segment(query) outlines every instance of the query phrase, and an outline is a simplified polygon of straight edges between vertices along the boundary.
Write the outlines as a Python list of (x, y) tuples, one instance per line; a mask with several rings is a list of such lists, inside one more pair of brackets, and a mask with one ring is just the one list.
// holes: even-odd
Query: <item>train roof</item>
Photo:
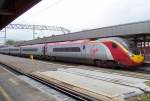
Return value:
[(23, 13), (30, 9), (32, 7), (36, 4), (42, 0), (0, 0), (0, 30), (2, 29), (15, 19)]
[(125, 24), (112, 26), (100, 28), (88, 30), (77, 32), (70, 33), (66, 34), (59, 35), (48, 37), (42, 38), (26, 41), (19, 42), (15, 45), (22, 45), (42, 43), (54, 42), (67, 41), (73, 40), (90, 39), (97, 38), (110, 37), (119, 36), (124, 37), (126, 36), (131, 37), (136, 36), (136, 37), (145, 35), (147, 35), (145, 34), (150, 35), (150, 21), (141, 21), (143, 22), (138, 22)]

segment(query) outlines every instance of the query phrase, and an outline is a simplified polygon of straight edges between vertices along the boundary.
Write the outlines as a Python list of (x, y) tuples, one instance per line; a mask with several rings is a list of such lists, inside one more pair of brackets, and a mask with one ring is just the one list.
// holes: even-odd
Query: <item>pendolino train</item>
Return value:
[(101, 38), (93, 40), (86, 39), (86, 40), (67, 41), (63, 42), (59, 42), (43, 44), (28, 45), (24, 46), (14, 47), (15, 46), (0, 48), (0, 53), (15, 55), (26, 56), (32, 55), (34, 56), (47, 57), (51, 60), (57, 60), (61, 59), (68, 60), (74, 60), (80, 62), (85, 61), (89, 62), (89, 61), (99, 66), (104, 67), (118, 66), (122, 68), (133, 68), (142, 64), (144, 60), (144, 56), (142, 56), (138, 50), (134, 48), (134, 46), (128, 43), (128, 41), (122, 38), (118, 37), (111, 37), (107, 38)]

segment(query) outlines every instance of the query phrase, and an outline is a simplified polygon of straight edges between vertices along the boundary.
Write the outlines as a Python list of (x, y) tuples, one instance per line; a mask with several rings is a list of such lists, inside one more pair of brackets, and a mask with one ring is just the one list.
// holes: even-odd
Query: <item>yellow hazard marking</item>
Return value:
[(33, 64), (35, 64), (34, 56), (32, 55), (30, 55), (30, 57), (32, 61)]
[(13, 100), (4, 89), (0, 86), (0, 91), (7, 101), (13, 101)]
[(140, 55), (137, 55), (133, 54), (130, 58), (136, 63), (140, 63), (144, 61), (144, 56)]

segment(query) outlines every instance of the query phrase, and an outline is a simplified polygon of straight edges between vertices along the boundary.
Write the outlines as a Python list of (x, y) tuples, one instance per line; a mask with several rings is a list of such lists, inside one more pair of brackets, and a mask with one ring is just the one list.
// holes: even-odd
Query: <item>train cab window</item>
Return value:
[(112, 48), (117, 48), (117, 44), (116, 43), (112, 43)]

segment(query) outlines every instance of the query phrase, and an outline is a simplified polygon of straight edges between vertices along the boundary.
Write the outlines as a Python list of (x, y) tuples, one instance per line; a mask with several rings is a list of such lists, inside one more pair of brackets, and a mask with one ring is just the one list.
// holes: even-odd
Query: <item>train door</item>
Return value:
[(88, 44), (86, 44), (86, 52), (85, 50), (82, 54), (83, 57), (85, 54), (85, 58), (90, 58), (90, 50), (89, 52), (90, 48), (90, 45)]
[(19, 51), (20, 51), (19, 55), (22, 55), (22, 51), (20, 50), (22, 50), (20, 45), (19, 47)]
[(81, 47), (81, 57), (84, 58), (86, 57), (86, 45), (84, 43)]
[(43, 55), (45, 56), (47, 51), (47, 45), (45, 45), (47, 44), (43, 45), (42, 50)]

